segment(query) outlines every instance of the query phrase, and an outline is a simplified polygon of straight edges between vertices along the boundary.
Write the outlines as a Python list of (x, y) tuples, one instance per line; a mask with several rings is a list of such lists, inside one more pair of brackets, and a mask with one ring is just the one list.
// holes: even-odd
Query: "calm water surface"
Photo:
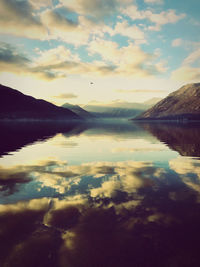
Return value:
[(7, 267), (114, 267), (121, 266), (152, 267), (200, 266), (200, 230), (200, 124), (154, 123), (140, 123), (107, 121), (102, 123), (88, 124), (39, 123), (1, 124), (0, 140), (0, 266)]

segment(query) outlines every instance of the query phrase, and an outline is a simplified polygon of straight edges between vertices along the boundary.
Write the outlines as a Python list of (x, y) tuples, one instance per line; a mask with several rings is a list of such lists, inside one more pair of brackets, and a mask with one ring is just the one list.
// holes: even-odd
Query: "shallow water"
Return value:
[(199, 266), (200, 262), (199, 248), (200, 234), (199, 230), (200, 220), (200, 125), (193, 123), (186, 124), (168, 123), (140, 123), (112, 121), (85, 124), (39, 123), (1, 124), (0, 147), (0, 266), (34, 267), (42, 266), (69, 267), (84, 266), (89, 267), (146, 266), (150, 267), (187, 266)]

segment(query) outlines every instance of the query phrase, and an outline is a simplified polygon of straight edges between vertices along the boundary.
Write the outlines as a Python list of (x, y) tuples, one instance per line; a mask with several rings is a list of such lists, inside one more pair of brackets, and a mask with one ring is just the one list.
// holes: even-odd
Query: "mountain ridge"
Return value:
[[(100, 105), (96, 104), (89, 104), (84, 106), (83, 108), (87, 111), (93, 114), (95, 117), (100, 118), (125, 118), (129, 119), (138, 115), (152, 106), (152, 104), (158, 101), (158, 98), (154, 98), (147, 101), (143, 103), (126, 102), (120, 101), (113, 102), (109, 104)], [(152, 103), (145, 103), (149, 101)]]
[(78, 105), (74, 105), (69, 103), (66, 103), (61, 106), (64, 108), (66, 108), (77, 114), (77, 115), (87, 119), (92, 118), (90, 119), (94, 118), (94, 115), (93, 115), (89, 112), (82, 108)]
[(196, 120), (200, 120), (200, 83), (192, 83), (183, 86), (177, 90), (171, 93), (165, 98), (149, 109), (133, 119), (142, 120)]
[(26, 95), (15, 89), (0, 84), (0, 119), (13, 119), (11, 120), (20, 119), (38, 119), (36, 120), (43, 119), (61, 119), (65, 120), (70, 119), (80, 119), (82, 118), (70, 110), (59, 107), (51, 103), (41, 99), (37, 99), (31, 96)]

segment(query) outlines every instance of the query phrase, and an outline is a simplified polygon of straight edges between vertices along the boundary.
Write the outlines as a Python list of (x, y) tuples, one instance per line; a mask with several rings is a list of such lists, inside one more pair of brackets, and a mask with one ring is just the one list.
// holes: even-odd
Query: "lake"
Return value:
[(200, 123), (161, 123), (106, 120), (101, 122), (76, 123), (30, 122), (13, 123), (5, 122), (1, 123), (0, 140), (0, 266), (7, 267), (114, 267), (121, 266), (152, 267), (200, 266), (199, 242), (200, 244)]

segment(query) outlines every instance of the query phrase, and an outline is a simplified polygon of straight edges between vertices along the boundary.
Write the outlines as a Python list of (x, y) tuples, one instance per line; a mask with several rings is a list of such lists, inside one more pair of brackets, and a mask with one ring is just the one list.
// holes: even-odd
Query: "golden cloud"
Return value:
[(34, 11), (33, 7), (28, 1), (24, 0), (20, 1), (8, 0), (1, 0), (0, 19), (0, 32), (3, 33), (16, 35), (30, 38), (45, 39), (47, 36), (47, 31), (45, 27), (43, 25), (40, 20), (37, 16), (33, 15)]
[(153, 90), (139, 89), (128, 90), (124, 89), (120, 89), (116, 90), (116, 92), (121, 93), (163, 93), (163, 90)]
[(198, 48), (197, 48), (184, 59), (181, 66), (177, 69), (172, 72), (171, 77), (172, 79), (177, 80), (188, 82), (199, 82), (200, 68), (194, 65), (196, 63), (200, 61), (200, 49)]
[[(188, 158), (180, 158), (180, 157), (170, 161), (169, 164), (170, 168), (180, 175), (180, 177), (186, 185), (198, 192), (200, 192), (200, 164), (199, 160), (192, 159)], [(196, 179), (194, 179), (194, 176), (196, 176)]]
[(56, 98), (66, 99), (77, 98), (78, 96), (72, 93), (63, 93), (65, 94), (61, 94), (57, 96), (53, 96)]
[[(126, 15), (130, 17), (133, 20), (139, 19), (140, 20), (147, 19), (151, 22), (155, 24), (153, 25), (148, 27), (148, 30), (158, 31), (161, 29), (162, 25), (169, 24), (173, 24), (182, 19), (187, 15), (185, 14), (181, 14), (177, 15), (175, 11), (173, 10), (162, 11), (161, 13), (154, 13), (150, 10), (141, 10), (143, 11), (138, 10), (137, 6), (135, 5), (129, 5), (128, 7), (124, 8), (121, 9), (121, 12)], [(156, 2), (156, 0), (147, 0), (150, 2)]]
[[(19, 52), (14, 48), (7, 44), (1, 42), (0, 53), (0, 63), (1, 71), (6, 72), (11, 72), (26, 75), (33, 76), (40, 79), (51, 80), (65, 77), (71, 74), (91, 74), (100, 75), (106, 75), (113, 74), (115, 67), (113, 66), (109, 66), (102, 62), (85, 63), (80, 61), (78, 57), (70, 55), (68, 60), (66, 60), (61, 56), (60, 51), (63, 50), (63, 47), (56, 49), (51, 49), (44, 53), (40, 54), (39, 58), (31, 60), (26, 56)], [(69, 55), (69, 51), (64, 49), (67, 52), (65, 56)], [(56, 60), (53, 59), (56, 58)]]
[(172, 79), (187, 82), (197, 82), (199, 81), (200, 69), (200, 68), (188, 66), (183, 66), (179, 68), (172, 72), (171, 77)]
[(65, 0), (61, 0), (61, 3), (65, 6), (72, 9), (78, 13), (82, 15), (89, 15), (94, 20), (98, 20), (110, 15), (117, 11), (118, 6), (119, 8), (120, 1), (116, 0), (100, 0), (102, 1), (96, 0), (70, 0), (72, 1)]

